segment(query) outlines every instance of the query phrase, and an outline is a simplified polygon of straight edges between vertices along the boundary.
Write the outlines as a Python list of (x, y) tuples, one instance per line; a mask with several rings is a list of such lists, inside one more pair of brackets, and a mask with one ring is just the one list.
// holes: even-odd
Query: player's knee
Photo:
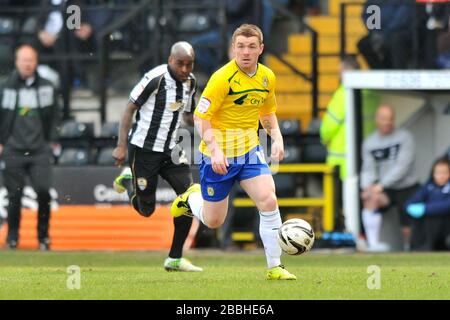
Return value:
[(153, 202), (142, 202), (142, 201), (138, 203), (138, 207), (137, 210), (140, 215), (144, 217), (149, 217), (154, 213), (155, 209), (155, 203)]
[(224, 218), (220, 217), (205, 217), (204, 220), (205, 225), (209, 228), (214, 229), (218, 228), (223, 224), (224, 220)]
[(276, 196), (274, 192), (270, 192), (266, 194), (261, 198), (261, 199), (259, 207), (260, 207), (260, 210), (265, 211), (273, 211), (277, 209), (278, 205)]

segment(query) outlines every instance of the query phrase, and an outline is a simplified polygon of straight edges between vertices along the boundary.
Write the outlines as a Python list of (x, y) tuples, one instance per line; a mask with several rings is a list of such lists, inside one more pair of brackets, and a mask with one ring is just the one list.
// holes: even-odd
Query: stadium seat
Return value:
[(279, 121), (280, 130), (283, 136), (289, 136), (296, 135), (300, 134), (301, 129), (300, 122), (298, 119), (293, 119), (291, 120), (283, 120)]
[(293, 145), (286, 145), (285, 150), (285, 154), (282, 163), (299, 163), (301, 159), (300, 158), (300, 150), (297, 146)]
[(295, 175), (291, 174), (281, 173), (277, 173), (279, 174), (274, 174), (273, 177), (275, 183), (276, 189), (276, 193), (278, 197), (294, 197), (296, 192), (296, 190)]
[(68, 148), (63, 150), (58, 160), (58, 164), (62, 166), (82, 166), (90, 164), (90, 159), (91, 157), (88, 149), (82, 148)]
[(82, 123), (71, 120), (63, 123), (60, 129), (60, 137), (61, 145), (65, 148), (90, 148), (94, 137), (93, 123)]
[(317, 118), (318, 119), (311, 119), (311, 120), (308, 126), (307, 132), (310, 134), (315, 134), (319, 135), (320, 133), (320, 131), (321, 119)]
[(178, 30), (182, 32), (202, 32), (206, 31), (210, 29), (210, 25), (208, 17), (206, 15), (197, 13), (187, 13), (180, 18), (178, 25)]
[(14, 32), (15, 26), (15, 22), (13, 18), (4, 16), (1, 16), (0, 19), (0, 34), (10, 34)]
[(311, 145), (306, 145), (303, 147), (302, 154), (302, 162), (305, 163), (323, 163), (326, 161), (327, 151), (326, 147), (324, 145), (320, 144), (309, 144)]
[(117, 139), (119, 131), (119, 123), (117, 122), (106, 122), (102, 125), (101, 130), (100, 137), (103, 138), (110, 138)]
[(115, 161), (113, 157), (112, 158), (112, 153), (114, 149), (113, 147), (107, 147), (100, 149), (100, 150), (97, 157), (97, 164), (103, 166), (113, 166), (115, 165)]
[(85, 138), (89, 139), (93, 137), (93, 124), (91, 123), (81, 123), (71, 120), (64, 122), (60, 130), (60, 137), (63, 138)]

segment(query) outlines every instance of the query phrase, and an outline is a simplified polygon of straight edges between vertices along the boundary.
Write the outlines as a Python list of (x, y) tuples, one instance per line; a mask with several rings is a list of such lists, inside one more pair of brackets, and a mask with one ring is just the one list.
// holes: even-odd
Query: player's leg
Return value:
[(243, 189), (254, 202), (258, 209), (260, 214), (260, 223), (259, 230), (261, 239), (263, 243), (268, 267), (267, 279), (296, 280), (296, 276), (288, 272), (281, 264), (281, 249), (278, 244), (278, 230), (282, 223), (275, 192), (275, 185), (271, 174), (264, 174), (240, 181), (240, 183)]
[(43, 150), (43, 152), (35, 155), (31, 160), (32, 164), (29, 168), (30, 183), (37, 194), (38, 206), (38, 224), (37, 228), (38, 232), (39, 250), (46, 251), (50, 249), (49, 227), (49, 223), (51, 215), (51, 201), (50, 190), (52, 178), (52, 173), (51, 159), (52, 155), (50, 150)]
[[(203, 269), (194, 265), (188, 260), (182, 257), (182, 252), (184, 244), (189, 234), (192, 223), (192, 218), (184, 215), (178, 217), (174, 217), (174, 233), (171, 247), (168, 258), (164, 261), (164, 266), (167, 271), (184, 271), (201, 272)], [(193, 178), (189, 166), (185, 164), (176, 165), (169, 160), (162, 167), (159, 174), (169, 183), (178, 195), (183, 194), (193, 183)]]
[(158, 181), (158, 173), (162, 163), (163, 157), (160, 153), (152, 152), (148, 152), (136, 147), (137, 148), (131, 148), (130, 160), (132, 175), (132, 181), (133, 187), (131, 188), (132, 192), (130, 195), (130, 201), (137, 212), (144, 217), (150, 217), (153, 213), (155, 209), (156, 197), (156, 192)]
[(382, 192), (377, 192), (373, 190), (370, 187), (362, 192), (363, 207), (362, 216), (362, 220), (366, 234), (366, 238), (368, 246), (368, 250), (373, 251), (388, 251), (389, 247), (385, 244), (380, 242), (379, 240), (382, 223), (382, 215), (380, 210), (389, 206), (391, 202), (389, 197), (386, 193)]
[(179, 216), (183, 214), (189, 214), (195, 216), (204, 224), (210, 228), (217, 228), (221, 226), (225, 220), (228, 208), (228, 197), (237, 175), (239, 174), (240, 169), (239, 165), (230, 164), (227, 175), (221, 175), (214, 172), (211, 165), (210, 158), (203, 156), (199, 167), (200, 175), (200, 185), (195, 184), (189, 188), (186, 192), (175, 199), (172, 205), (171, 212), (173, 216)]

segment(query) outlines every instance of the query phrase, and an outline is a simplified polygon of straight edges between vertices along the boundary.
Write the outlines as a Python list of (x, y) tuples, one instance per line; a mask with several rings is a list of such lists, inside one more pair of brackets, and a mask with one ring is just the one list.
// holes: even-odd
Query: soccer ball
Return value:
[(304, 253), (310, 251), (313, 245), (315, 237), (314, 232), (312, 228), (309, 223), (304, 220), (296, 218), (297, 219), (290, 219), (284, 222), (278, 231), (278, 242), (283, 252), (290, 255), (299, 255)]

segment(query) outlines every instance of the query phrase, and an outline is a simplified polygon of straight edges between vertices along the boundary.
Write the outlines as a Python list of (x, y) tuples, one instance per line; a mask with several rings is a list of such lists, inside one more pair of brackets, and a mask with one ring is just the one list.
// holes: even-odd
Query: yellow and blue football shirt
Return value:
[[(236, 157), (244, 155), (254, 148), (259, 145), (258, 130), (260, 116), (275, 113), (277, 107), (275, 93), (276, 80), (273, 71), (259, 63), (256, 72), (252, 77), (241, 70), (234, 59), (212, 75), (204, 91), (195, 111), (197, 117), (210, 121), (213, 129), (216, 141), (223, 151), (226, 157)], [(203, 140), (198, 148), (205, 156), (211, 156)]]

